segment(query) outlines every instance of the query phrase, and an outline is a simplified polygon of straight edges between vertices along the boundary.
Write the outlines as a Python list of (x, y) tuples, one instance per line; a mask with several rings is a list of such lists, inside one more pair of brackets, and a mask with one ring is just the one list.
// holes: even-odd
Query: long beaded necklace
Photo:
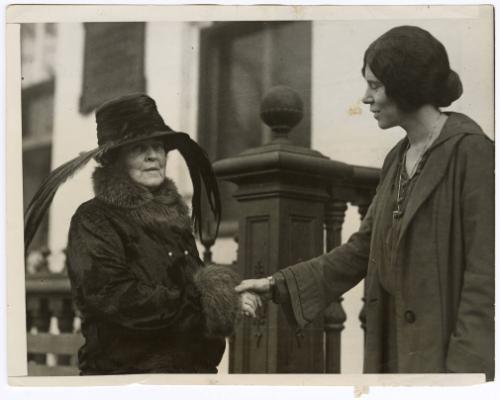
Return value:
[[(434, 141), (437, 137), (441, 131), (437, 127), (440, 121), (443, 114), (439, 114), (437, 118), (435, 123), (431, 129), (431, 133), (428, 138), (424, 146), (419, 154), (417, 159), (411, 170), (408, 173), (408, 178), (412, 179), (425, 154)], [(393, 221), (398, 219), (402, 217), (403, 213), (401, 206), (403, 199), (401, 195), (401, 191), (403, 170), (406, 166), (406, 159), (407, 153), (410, 147), (410, 142), (408, 142), (407, 146), (404, 153), (399, 173), (398, 182), (398, 188), (396, 202), (396, 210), (393, 211)]]

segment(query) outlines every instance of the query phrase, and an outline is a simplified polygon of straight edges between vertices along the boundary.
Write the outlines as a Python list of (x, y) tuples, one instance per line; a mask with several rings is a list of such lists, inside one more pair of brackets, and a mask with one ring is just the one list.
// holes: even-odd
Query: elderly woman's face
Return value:
[(161, 185), (165, 178), (166, 154), (164, 144), (161, 140), (155, 139), (151, 139), (124, 146), (121, 150), (120, 155), (120, 159), (125, 167), (130, 178), (136, 183), (148, 188), (153, 189)]
[(401, 126), (403, 123), (405, 118), (405, 114), (391, 98), (386, 95), (384, 84), (377, 79), (367, 64), (365, 70), (365, 79), (367, 82), (367, 89), (362, 100), (364, 104), (370, 105), (370, 111), (374, 114), (374, 118), (378, 121), (378, 124), (381, 129), (387, 129), (396, 126)]

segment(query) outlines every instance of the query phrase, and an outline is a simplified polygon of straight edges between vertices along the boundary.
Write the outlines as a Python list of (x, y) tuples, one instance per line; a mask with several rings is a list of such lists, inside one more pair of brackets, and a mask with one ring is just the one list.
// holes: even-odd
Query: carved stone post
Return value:
[[(344, 328), (344, 323), (346, 319), (346, 315), (341, 304), (343, 299), (341, 296), (337, 301), (333, 302), (326, 310), (324, 316), (325, 344), (325, 373), (340, 373), (341, 341), (341, 332)], [(341, 200), (333, 199), (326, 206), (325, 224), (326, 236), (326, 250), (330, 251), (341, 244), (341, 232), (347, 208), (346, 202)]]
[[(239, 270), (244, 278), (265, 277), (282, 268), (323, 253), (325, 204), (329, 199), (329, 185), (335, 175), (345, 180), (352, 171), (348, 165), (330, 160), (316, 151), (292, 145), (288, 138), (288, 132), (302, 119), (302, 101), (296, 92), (284, 87), (276, 87), (269, 92), (262, 102), (261, 116), (265, 123), (271, 127), (275, 138), (269, 144), (246, 151), (235, 157), (216, 162), (213, 167), (220, 178), (233, 182), (237, 185), (235, 196), (239, 203)], [(258, 319), (244, 322), (236, 333), (232, 349), (230, 371), (240, 373), (315, 373), (324, 371), (323, 336), (324, 322), (321, 316), (299, 334), (290, 326), (280, 308), (269, 302)]]

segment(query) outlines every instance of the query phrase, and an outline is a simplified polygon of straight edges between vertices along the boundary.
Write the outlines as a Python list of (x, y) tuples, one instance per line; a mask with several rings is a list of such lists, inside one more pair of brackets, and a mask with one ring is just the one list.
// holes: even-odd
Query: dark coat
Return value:
[(82, 374), (103, 374), (165, 372), (216, 372), (225, 348), (224, 332), (216, 332), (220, 325), (214, 327), (213, 316), (220, 322), (221, 314), (226, 317), (226, 327), (234, 321), (238, 299), (234, 292), (235, 280), (219, 278), (217, 290), (225, 295), (228, 302), (222, 310), (207, 310), (203, 303), (203, 297), (196, 284), (197, 277), (204, 268), (197, 251), (187, 207), (171, 181), (166, 180), (155, 195), (134, 183), (121, 172), (109, 167), (98, 167), (93, 176), (96, 197), (80, 206), (71, 220), (67, 252), (67, 266), (76, 305), (82, 316), (82, 327), (85, 343), (79, 352), (79, 364)]
[[(461, 114), (451, 112), (442, 132), (431, 148), (403, 215), (396, 250), (395, 269), (396, 273), (395, 314), (398, 366), (399, 373), (473, 372), (487, 373), (487, 379), (492, 379), (494, 372), (494, 147), (491, 141), (472, 120)], [(402, 147), (407, 146), (407, 139), (402, 139), (387, 156), (383, 166), (377, 193), (359, 230), (347, 243), (320, 257), (283, 269), (296, 321), (301, 326), (310, 322), (331, 302), (365, 278), (366, 316), (366, 336), (364, 358), (364, 371), (370, 373), (382, 373), (382, 344), (386, 307), (378, 273), (385, 238), (380, 225), (385, 213), (392, 213), (394, 201), (391, 186), (395, 180)]]

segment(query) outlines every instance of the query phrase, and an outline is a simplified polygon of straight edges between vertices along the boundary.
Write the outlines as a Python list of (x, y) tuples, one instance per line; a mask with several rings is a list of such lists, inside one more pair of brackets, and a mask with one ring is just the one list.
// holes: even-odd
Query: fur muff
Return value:
[(239, 302), (239, 296), (234, 289), (241, 281), (240, 277), (231, 267), (223, 266), (212, 265), (199, 269), (194, 278), (194, 282), (201, 295), (201, 302), (206, 321), (207, 336), (229, 336), (233, 333), (238, 316), (240, 307)]

